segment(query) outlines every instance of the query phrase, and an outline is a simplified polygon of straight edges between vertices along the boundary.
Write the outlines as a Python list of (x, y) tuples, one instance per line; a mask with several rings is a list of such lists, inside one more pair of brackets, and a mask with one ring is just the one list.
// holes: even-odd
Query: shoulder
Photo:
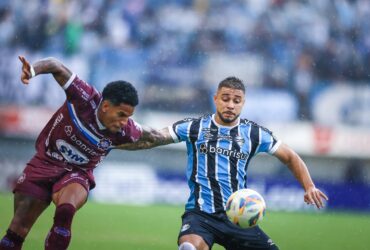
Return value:
[(92, 99), (95, 99), (95, 101), (99, 101), (101, 94), (95, 87), (77, 76), (74, 77), (74, 78), (65, 90), (66, 90), (67, 94), (69, 93), (73, 95), (73, 94), (79, 96), (86, 101), (88, 101)]
[(185, 118), (176, 122), (174, 125), (176, 125), (186, 123), (192, 123), (197, 122), (195, 123), (202, 121), (202, 120), (211, 119), (211, 114), (205, 114), (207, 115), (203, 115), (199, 117), (191, 117)]
[(243, 118), (241, 118), (240, 123), (241, 126), (246, 126), (244, 125), (256, 128), (266, 132), (272, 135), (272, 131), (265, 127), (253, 121)]

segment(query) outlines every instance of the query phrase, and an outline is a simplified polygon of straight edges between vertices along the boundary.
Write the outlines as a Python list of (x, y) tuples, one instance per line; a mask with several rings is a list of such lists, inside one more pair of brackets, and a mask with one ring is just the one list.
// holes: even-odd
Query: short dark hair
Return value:
[(232, 76), (233, 77), (228, 77), (223, 80), (219, 83), (217, 91), (218, 90), (219, 90), (223, 87), (229, 88), (242, 90), (244, 94), (245, 92), (245, 86), (243, 82), (243, 81), (236, 77)]
[(107, 100), (109, 101), (114, 105), (119, 105), (122, 103), (134, 106), (138, 105), (139, 102), (138, 97), (137, 91), (134, 86), (130, 83), (125, 81), (119, 80), (121, 81), (114, 81), (107, 84), (104, 88), (102, 93), (103, 99), (103, 100)]

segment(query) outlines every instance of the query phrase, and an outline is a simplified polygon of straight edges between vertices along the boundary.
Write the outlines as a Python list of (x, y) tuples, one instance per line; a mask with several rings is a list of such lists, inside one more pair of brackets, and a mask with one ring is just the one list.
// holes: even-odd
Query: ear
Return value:
[(213, 97), (214, 102), (216, 105), (217, 96), (217, 92)]
[(110, 106), (110, 102), (107, 100), (103, 100), (100, 107), (101, 107), (101, 111), (105, 113), (106, 111), (107, 113), (107, 109), (108, 110)]

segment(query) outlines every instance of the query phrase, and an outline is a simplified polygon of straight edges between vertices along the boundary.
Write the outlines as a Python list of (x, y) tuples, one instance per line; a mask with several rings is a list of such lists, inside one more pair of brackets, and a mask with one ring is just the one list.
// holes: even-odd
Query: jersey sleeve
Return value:
[(126, 137), (129, 141), (130, 142), (135, 142), (140, 139), (140, 138), (142, 135), (142, 126), (138, 123), (131, 119), (129, 119), (128, 122), (123, 131), (124, 131), (124, 137)]
[(69, 80), (67, 82), (63, 87), (65, 91), (67, 98), (68, 101), (73, 103), (76, 104), (83, 102), (83, 103), (90, 100), (93, 95), (98, 94), (98, 92), (94, 87), (90, 85), (86, 82), (82, 80), (77, 76), (73, 73)]
[(260, 128), (260, 143), (258, 148), (258, 152), (263, 152), (271, 154), (274, 154), (275, 152), (281, 144), (281, 141), (276, 138), (273, 134), (272, 132), (267, 129), (263, 128)]
[(170, 134), (174, 142), (178, 142), (185, 141), (190, 139), (190, 129), (191, 123), (194, 121), (191, 119), (183, 119), (185, 120), (181, 120), (168, 127), (169, 131)]

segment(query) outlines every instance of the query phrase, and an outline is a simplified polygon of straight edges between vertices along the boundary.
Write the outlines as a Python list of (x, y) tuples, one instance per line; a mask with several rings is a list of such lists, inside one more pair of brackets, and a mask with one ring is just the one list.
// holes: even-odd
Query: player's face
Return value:
[(244, 104), (245, 100), (245, 95), (242, 90), (230, 88), (223, 87), (218, 91), (214, 97), (214, 101), (216, 108), (216, 115), (215, 119), (219, 124), (227, 126), (232, 126), (236, 124), (236, 121), (240, 114)]
[(130, 105), (121, 103), (121, 104), (116, 106), (114, 105), (110, 102), (106, 100), (104, 100), (101, 105), (99, 113), (99, 119), (102, 124), (110, 131), (114, 133), (119, 132), (120, 132), (122, 127), (127, 124), (129, 117), (133, 115), (134, 111), (134, 107)]

